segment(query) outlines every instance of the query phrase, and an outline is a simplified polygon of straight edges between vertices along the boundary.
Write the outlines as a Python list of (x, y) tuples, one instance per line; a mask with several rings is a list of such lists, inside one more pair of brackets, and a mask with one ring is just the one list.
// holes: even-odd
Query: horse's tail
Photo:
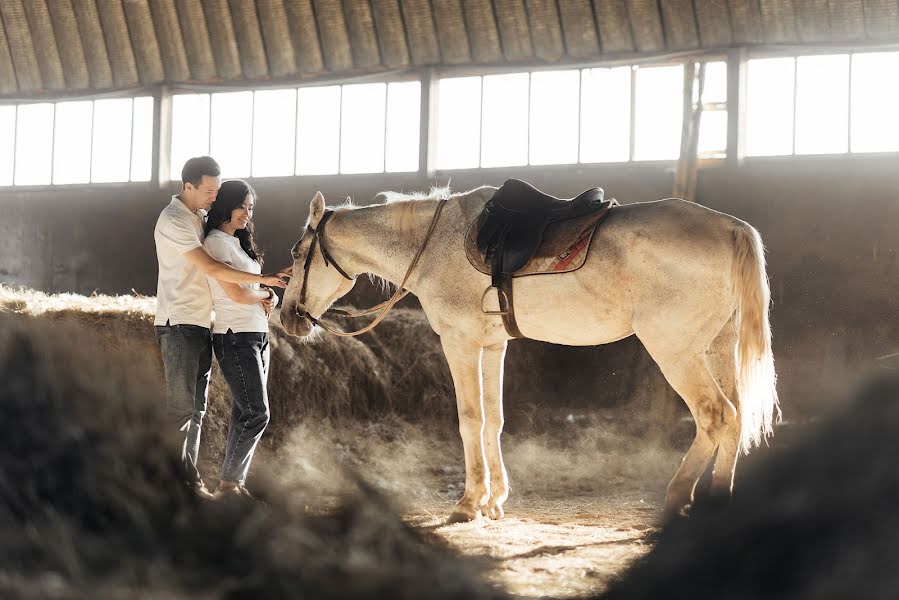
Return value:
[(745, 453), (761, 443), (764, 438), (772, 435), (774, 420), (780, 421), (781, 415), (776, 389), (776, 378), (771, 343), (771, 331), (769, 319), (770, 290), (765, 265), (763, 244), (758, 232), (747, 223), (741, 223), (734, 230), (734, 254), (733, 271), (736, 312), (735, 316), (738, 338), (736, 349), (736, 384), (742, 424), (741, 449)]

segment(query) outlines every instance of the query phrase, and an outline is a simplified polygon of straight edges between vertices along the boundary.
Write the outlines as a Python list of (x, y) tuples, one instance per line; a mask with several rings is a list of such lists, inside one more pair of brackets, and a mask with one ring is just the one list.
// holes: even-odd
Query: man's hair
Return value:
[(182, 186), (189, 182), (195, 186), (199, 186), (202, 180), (203, 176), (218, 177), (222, 173), (218, 164), (211, 156), (192, 157), (185, 163), (181, 174)]

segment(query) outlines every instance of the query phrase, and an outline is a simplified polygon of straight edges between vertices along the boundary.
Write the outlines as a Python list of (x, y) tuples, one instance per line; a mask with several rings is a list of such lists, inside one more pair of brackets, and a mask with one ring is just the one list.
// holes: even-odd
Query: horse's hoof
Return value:
[(692, 503), (680, 504), (666, 506), (663, 513), (663, 517), (666, 522), (670, 522), (674, 521), (687, 519), (690, 515), (692, 507)]
[(485, 516), (493, 520), (501, 520), (504, 516), (504, 512), (502, 506), (497, 505), (487, 509)]
[(469, 522), (475, 520), (478, 514), (478, 511), (468, 511), (460, 508), (456, 508), (447, 520), (447, 524), (452, 524)]

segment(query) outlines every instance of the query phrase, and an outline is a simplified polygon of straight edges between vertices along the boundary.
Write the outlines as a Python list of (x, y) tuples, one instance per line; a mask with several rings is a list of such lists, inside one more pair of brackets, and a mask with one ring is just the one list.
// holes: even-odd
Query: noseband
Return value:
[(407, 282), (423, 253), (435, 229), (440, 216), (446, 203), (446, 199), (441, 199), (438, 203), (422, 244), (409, 266), (401, 283), (394, 294), (390, 299), (364, 311), (352, 312), (332, 308), (328, 311), (350, 317), (357, 317), (371, 314), (381, 311), (373, 321), (363, 328), (354, 332), (343, 332), (335, 329), (320, 321), (305, 311), (307, 287), (311, 265), (317, 244), (327, 267), (332, 266), (347, 280), (353, 279), (346, 271), (339, 266), (328, 251), (323, 237), (325, 225), (333, 215), (335, 211), (326, 209), (316, 228), (307, 225), (307, 231), (313, 235), (312, 241), (304, 263), (303, 279), (300, 296), (300, 303), (304, 308), (303, 312), (296, 311), (297, 317), (309, 319), (311, 323), (324, 329), (335, 335), (346, 337), (352, 337), (369, 331), (379, 324), (394, 305), (409, 293), (405, 288)]
[[(307, 231), (313, 235), (311, 245), (306, 257), (304, 264), (303, 279), (300, 297), (300, 304), (305, 307), (309, 273), (317, 244), (326, 266), (333, 265), (338, 272), (349, 281), (353, 279), (336, 262), (328, 251), (323, 237), (324, 227), (327, 222), (334, 214), (334, 210), (326, 210), (320, 220), (317, 228), (314, 228), (310, 225), (307, 226)], [(317, 325), (318, 323), (312, 316), (307, 313), (304, 315)]]

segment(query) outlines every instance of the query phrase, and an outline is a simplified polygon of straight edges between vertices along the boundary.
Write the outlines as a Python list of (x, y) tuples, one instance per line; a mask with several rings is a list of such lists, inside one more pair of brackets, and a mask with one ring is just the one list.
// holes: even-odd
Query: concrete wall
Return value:
[[(750, 161), (739, 167), (708, 168), (701, 171), (697, 195), (698, 202), (747, 220), (759, 229), (766, 244), (774, 302), (773, 322), (781, 391), (791, 417), (815, 413), (834, 387), (876, 357), (899, 350), (899, 174), (895, 156)], [(155, 220), (171, 192), (135, 184), (104, 187), (0, 191), (0, 282), (54, 292), (155, 293), (156, 265), (152, 233)], [(648, 406), (655, 377), (640, 346), (631, 339), (600, 349), (574, 349), (517, 341), (510, 352), (528, 354), (515, 359), (537, 367), (508, 383), (508, 393), (524, 403), (538, 403), (541, 390), (562, 391), (561, 404), (575, 406), (598, 402), (616, 404), (626, 395)], [(332, 203), (351, 195), (357, 203), (366, 203), (380, 190), (410, 191), (427, 189), (432, 183), (415, 174), (254, 180), (259, 196), (256, 218), (258, 234), (270, 268), (289, 264), (289, 249), (298, 236), (314, 191), (321, 190)], [(520, 177), (555, 195), (570, 196), (597, 184), (624, 203), (653, 200), (671, 195), (673, 170), (653, 163), (615, 166), (505, 169), (457, 173), (452, 176), (452, 188), (459, 191), (487, 183), (497, 185), (510, 176)], [(590, 372), (584, 377), (571, 377), (574, 372)]]

